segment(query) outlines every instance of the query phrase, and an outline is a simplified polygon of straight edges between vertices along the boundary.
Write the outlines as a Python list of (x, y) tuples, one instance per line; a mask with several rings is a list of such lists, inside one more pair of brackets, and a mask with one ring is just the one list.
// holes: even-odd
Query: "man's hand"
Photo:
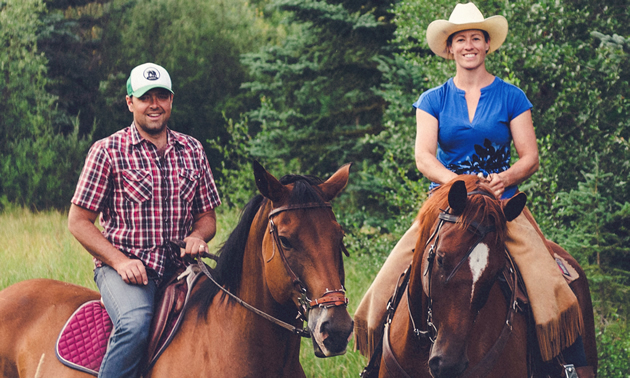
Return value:
[(208, 246), (206, 242), (202, 239), (194, 236), (189, 236), (184, 239), (186, 243), (186, 248), (180, 248), (182, 258), (187, 255), (193, 258), (201, 257), (208, 252)]
[(140, 260), (127, 258), (118, 263), (113, 267), (118, 273), (121, 277), (125, 283), (129, 284), (140, 285), (148, 285), (148, 278), (145, 266)]

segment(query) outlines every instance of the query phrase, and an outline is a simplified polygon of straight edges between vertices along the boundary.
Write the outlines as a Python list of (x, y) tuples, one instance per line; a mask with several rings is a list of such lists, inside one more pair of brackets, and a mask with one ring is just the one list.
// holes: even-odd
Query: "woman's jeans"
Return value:
[(103, 302), (113, 324), (113, 330), (109, 341), (108, 348), (101, 365), (98, 377), (105, 378), (112, 377), (121, 378), (125, 377), (136, 378), (140, 376), (140, 370), (148, 345), (148, 340), (153, 313), (155, 296), (157, 292), (157, 285), (154, 280), (149, 280), (149, 285), (133, 285), (125, 283), (117, 272), (111, 267), (105, 265), (95, 269), (95, 281), (101, 294)]

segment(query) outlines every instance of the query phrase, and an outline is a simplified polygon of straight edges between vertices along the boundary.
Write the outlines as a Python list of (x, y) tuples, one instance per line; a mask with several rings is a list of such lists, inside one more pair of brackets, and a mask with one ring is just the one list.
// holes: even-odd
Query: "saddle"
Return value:
[[(65, 365), (92, 375), (97, 376), (102, 361), (106, 352), (109, 338), (113, 328), (111, 320), (100, 300), (94, 300), (85, 303), (74, 312), (62, 329), (56, 343), (56, 356)], [(192, 289), (199, 277), (203, 274), (198, 264), (191, 264), (162, 285), (157, 297), (156, 306), (152, 322), (145, 366), (145, 371), (150, 369), (173, 339), (182, 321)]]

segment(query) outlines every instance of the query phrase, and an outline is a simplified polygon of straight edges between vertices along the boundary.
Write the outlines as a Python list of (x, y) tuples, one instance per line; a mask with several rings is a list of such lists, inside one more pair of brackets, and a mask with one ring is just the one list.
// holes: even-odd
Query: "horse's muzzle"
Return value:
[(327, 307), (321, 306), (312, 308), (309, 312), (308, 319), (308, 327), (310, 331), (315, 355), (321, 358), (336, 356), (345, 354), (348, 342), (353, 330), (353, 321), (348, 312), (346, 306)]

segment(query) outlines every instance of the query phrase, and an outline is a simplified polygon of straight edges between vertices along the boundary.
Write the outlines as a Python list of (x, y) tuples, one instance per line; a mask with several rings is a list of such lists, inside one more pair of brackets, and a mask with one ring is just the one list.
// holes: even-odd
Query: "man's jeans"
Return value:
[(154, 305), (154, 300), (157, 290), (157, 286), (154, 280), (149, 280), (149, 285), (133, 285), (125, 283), (117, 272), (111, 267), (104, 265), (94, 271), (95, 279), (107, 311), (113, 323), (113, 329), (106, 354), (101, 365), (98, 377), (105, 378), (114, 377), (121, 378), (125, 377), (136, 378), (140, 376), (140, 369), (146, 352)]

